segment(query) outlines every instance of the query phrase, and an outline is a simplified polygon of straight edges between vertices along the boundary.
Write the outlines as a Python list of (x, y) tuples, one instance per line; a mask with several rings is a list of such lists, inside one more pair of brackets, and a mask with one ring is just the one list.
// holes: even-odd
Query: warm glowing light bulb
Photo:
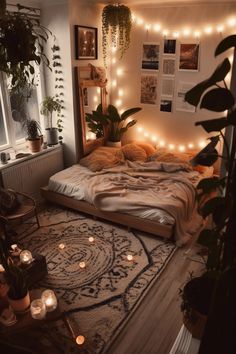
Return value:
[(189, 28), (185, 28), (183, 31), (183, 35), (185, 36), (189, 36), (190, 34), (190, 29)]
[(165, 141), (161, 140), (163, 141), (160, 141), (159, 145), (162, 147), (164, 147), (166, 145)]
[(159, 32), (161, 29), (161, 25), (159, 24), (155, 24), (154, 27), (154, 31)]
[(82, 345), (85, 341), (85, 337), (82, 335), (80, 335), (76, 337), (76, 342), (78, 345)]
[(212, 27), (208, 26), (209, 27), (206, 27), (204, 31), (205, 31), (205, 33), (209, 35), (210, 34), (212, 33)]
[(112, 80), (112, 86), (115, 87), (117, 86), (117, 80), (113, 79), (115, 80)]
[(142, 132), (143, 131), (143, 127), (137, 127), (137, 131), (140, 132)]
[(193, 149), (194, 148), (194, 144), (190, 143), (189, 142), (188, 147), (189, 149)]
[(169, 144), (169, 146), (168, 146), (170, 150), (172, 150), (176, 147), (175, 146), (174, 144)]
[(88, 238), (89, 243), (94, 243), (95, 241), (94, 236), (93, 238), (92, 236)]
[(158, 140), (156, 136), (153, 135), (151, 138), (152, 141), (155, 142)]
[(116, 47), (112, 47), (111, 49), (112, 53), (114, 53), (118, 50), (117, 49)]
[(228, 20), (227, 22), (230, 27), (232, 27), (236, 25), (236, 18), (233, 17), (229, 19)]
[(87, 266), (86, 265), (84, 261), (80, 262), (79, 261), (79, 266), (82, 270), (83, 269)]
[(180, 145), (178, 148), (180, 152), (186, 151), (184, 150), (186, 149), (184, 145)]
[(63, 243), (62, 243), (58, 245), (58, 247), (61, 251), (62, 250), (65, 248), (65, 244)]
[(179, 32), (173, 32), (173, 36), (174, 38), (178, 38), (179, 36)]
[(140, 25), (142, 25), (144, 21), (142, 20), (144, 19), (138, 18), (137, 20), (137, 24)]
[(119, 107), (121, 106), (122, 102), (119, 98), (117, 101), (116, 99), (116, 106)]
[(112, 58), (112, 64), (116, 64), (116, 58)]
[(195, 37), (198, 38), (201, 36), (201, 32), (199, 31), (195, 31), (194, 34)]
[(122, 97), (124, 93), (123, 89), (119, 89), (118, 91), (118, 95), (121, 97)]
[(206, 142), (202, 140), (203, 141), (198, 142), (200, 143), (198, 144), (200, 148), (201, 148), (205, 147), (206, 143)]
[(149, 137), (149, 133), (148, 132), (144, 132), (144, 137)]
[(150, 24), (146, 24), (145, 27), (145, 28), (148, 32), (151, 28), (151, 25)]
[(97, 93), (100, 94), (100, 88), (97, 88)]
[(169, 32), (168, 30), (163, 30), (162, 34), (163, 32), (163, 36), (167, 36)]
[(218, 25), (216, 29), (218, 33), (222, 33), (224, 30), (224, 26), (222, 25)]
[(123, 71), (121, 68), (118, 68), (116, 72), (118, 76), (122, 75)]
[(93, 99), (95, 103), (98, 102), (98, 97), (96, 96), (95, 95)]

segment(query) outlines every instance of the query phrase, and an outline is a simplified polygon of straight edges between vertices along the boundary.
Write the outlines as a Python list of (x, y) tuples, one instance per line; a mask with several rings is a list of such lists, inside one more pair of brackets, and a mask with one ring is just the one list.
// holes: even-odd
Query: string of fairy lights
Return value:
[[(184, 27), (180, 29), (171, 30), (168, 26), (160, 23), (151, 23), (146, 21), (136, 14), (132, 14), (133, 22), (135, 26), (143, 28), (148, 33), (150, 32), (157, 33), (165, 38), (191, 38), (200, 39), (203, 35), (207, 36), (215, 34), (220, 34), (221, 36), (225, 33), (236, 29), (236, 16), (232, 16), (222, 21), (215, 25), (208, 24), (204, 26), (200, 26), (197, 28)], [(201, 139), (197, 142), (193, 142), (189, 141), (184, 144), (176, 144), (166, 141), (161, 137), (148, 131), (144, 126), (137, 124), (136, 126), (137, 136), (137, 140), (145, 140), (150, 142), (154, 145), (167, 148), (170, 150), (178, 150), (181, 152), (191, 149), (203, 148), (209, 142), (205, 139)], [(117, 48), (113, 46), (110, 52), (110, 62), (112, 78), (110, 85), (110, 89), (116, 93), (116, 99), (114, 100), (114, 104), (118, 109), (121, 114), (124, 110), (123, 105), (124, 104), (123, 99), (126, 95), (125, 88), (122, 88), (120, 84), (120, 79), (124, 74), (124, 67), (120, 66), (117, 66), (118, 62), (117, 53)], [(90, 132), (88, 138), (92, 139), (96, 138), (94, 134)], [(95, 94), (94, 98), (94, 102), (98, 102), (98, 98)], [(229, 73), (226, 79), (230, 81), (231, 74)], [(231, 64), (233, 61), (233, 54), (230, 58)], [(131, 119), (132, 118), (127, 118), (127, 124)]]

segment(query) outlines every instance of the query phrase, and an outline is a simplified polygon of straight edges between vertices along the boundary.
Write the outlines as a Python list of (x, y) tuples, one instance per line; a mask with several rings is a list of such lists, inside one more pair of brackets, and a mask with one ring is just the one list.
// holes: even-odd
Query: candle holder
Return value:
[(21, 264), (22, 264), (26, 265), (31, 263), (33, 260), (32, 253), (28, 250), (23, 250), (20, 254), (20, 260)]
[(42, 294), (41, 299), (44, 303), (46, 307), (46, 311), (49, 312), (50, 312), (54, 311), (57, 307), (57, 299), (55, 294), (53, 290), (44, 290)]
[(32, 318), (40, 320), (44, 319), (46, 315), (46, 307), (44, 302), (40, 299), (35, 299), (37, 300), (33, 300), (30, 307), (30, 310)]

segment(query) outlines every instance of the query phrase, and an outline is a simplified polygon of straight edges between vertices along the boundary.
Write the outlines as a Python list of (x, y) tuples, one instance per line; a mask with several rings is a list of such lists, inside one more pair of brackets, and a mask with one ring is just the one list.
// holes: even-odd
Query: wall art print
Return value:
[(187, 91), (188, 91), (196, 85), (194, 83), (186, 82), (179, 82), (177, 90), (177, 94), (175, 103), (176, 107), (176, 111), (182, 111), (191, 113), (195, 113), (196, 111), (196, 110), (195, 106), (192, 105), (185, 101), (185, 95)]
[(170, 54), (172, 55), (176, 53), (176, 40), (174, 39), (164, 39), (164, 48), (163, 53), (166, 54)]
[(159, 70), (159, 61), (160, 49), (160, 45), (157, 43), (143, 43), (142, 52), (142, 69), (149, 70)]
[(75, 25), (75, 51), (76, 59), (81, 60), (92, 60), (97, 59), (97, 28), (77, 25)]
[(163, 75), (168, 76), (174, 76), (175, 74), (175, 59), (167, 58), (163, 58)]
[(199, 69), (199, 44), (194, 43), (190, 44), (186, 44), (182, 43), (180, 45), (180, 53), (179, 70), (188, 71), (198, 71)]
[(156, 75), (148, 74), (142, 74), (141, 77), (141, 103), (144, 104), (156, 104), (157, 94), (157, 77)]

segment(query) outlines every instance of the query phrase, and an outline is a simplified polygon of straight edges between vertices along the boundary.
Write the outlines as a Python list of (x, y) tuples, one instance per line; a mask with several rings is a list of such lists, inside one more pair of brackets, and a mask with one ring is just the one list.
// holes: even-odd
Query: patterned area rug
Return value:
[[(156, 237), (152, 237), (140, 232), (128, 232), (125, 228), (114, 226), (113, 224), (96, 221), (79, 213), (57, 208), (48, 208), (39, 214), (41, 228), (32, 232), (36, 225), (28, 224), (24, 225), (19, 241), (24, 248), (43, 255), (47, 258), (48, 275), (40, 284), (40, 288), (44, 289), (49, 288), (54, 289), (59, 300), (61, 308), (68, 313), (70, 321), (75, 333), (84, 335), (86, 339), (79, 352), (90, 353), (98, 353), (105, 352), (114, 338), (134, 311), (138, 304), (154, 281), (158, 278), (175, 251), (175, 246)], [(77, 353), (78, 347), (68, 337), (68, 333), (64, 327), (63, 323), (58, 323), (51, 328), (52, 334), (56, 338), (60, 338), (60, 345), (66, 353)], [(80, 262), (85, 262), (85, 269), (80, 268)], [(133, 255), (133, 260), (129, 261), (126, 255)], [(64, 249), (58, 249), (61, 242), (65, 245)], [(89, 237), (94, 237), (94, 243), (89, 242)]]

